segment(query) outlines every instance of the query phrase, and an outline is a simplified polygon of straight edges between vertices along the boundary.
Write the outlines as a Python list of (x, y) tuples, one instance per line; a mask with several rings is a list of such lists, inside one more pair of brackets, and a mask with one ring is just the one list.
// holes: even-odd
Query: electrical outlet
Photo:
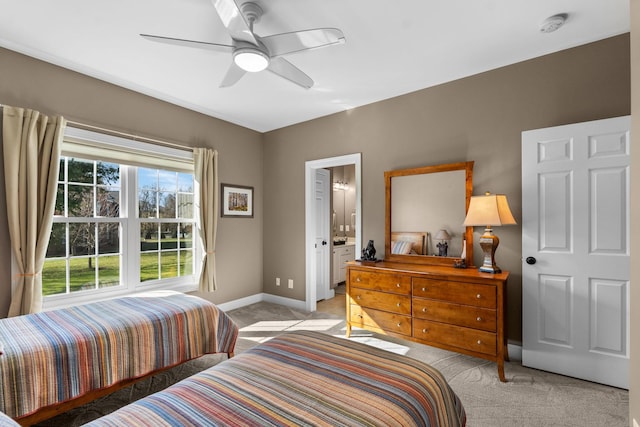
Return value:
[(288, 288), (292, 289), (293, 287), (293, 279), (288, 279)]
[(345, 226), (345, 231), (349, 232), (350, 230), (350, 226), (348, 225)]
[(340, 231), (344, 231), (344, 226), (342, 225), (339, 226)]
[(280, 286), (280, 279), (278, 276), (275, 280), (275, 284), (276, 286)]

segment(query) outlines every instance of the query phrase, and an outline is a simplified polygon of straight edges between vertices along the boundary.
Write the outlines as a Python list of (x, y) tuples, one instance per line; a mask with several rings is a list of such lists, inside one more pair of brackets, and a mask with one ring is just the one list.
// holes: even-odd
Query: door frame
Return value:
[[(361, 179), (361, 153), (356, 153), (340, 156), (309, 161), (305, 161), (305, 259), (306, 281), (305, 304), (306, 310), (311, 312), (316, 311), (316, 271), (315, 252), (313, 249), (314, 241), (316, 216), (313, 207), (314, 200), (313, 187), (316, 169), (323, 169), (348, 165), (355, 165), (355, 179), (356, 193), (355, 197), (356, 213), (355, 248), (356, 254), (360, 253), (362, 240), (362, 225), (361, 214), (362, 202)], [(326, 263), (329, 264), (323, 268), (329, 268), (330, 264), (329, 256)]]

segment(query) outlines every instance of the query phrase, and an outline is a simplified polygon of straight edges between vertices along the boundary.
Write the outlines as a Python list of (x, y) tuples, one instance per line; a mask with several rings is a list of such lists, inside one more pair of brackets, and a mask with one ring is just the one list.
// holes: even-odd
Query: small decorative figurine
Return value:
[(439, 252), (439, 256), (446, 257), (448, 256), (448, 244), (446, 241), (442, 241), (436, 245), (438, 248)]
[(465, 259), (454, 260), (454, 268), (462, 268), (462, 269), (466, 268), (466, 264)]
[(376, 260), (375, 253), (376, 255), (376, 250), (374, 246), (374, 242), (373, 240), (369, 240), (367, 245), (366, 248), (362, 249), (362, 260), (365, 261), (374, 261)]

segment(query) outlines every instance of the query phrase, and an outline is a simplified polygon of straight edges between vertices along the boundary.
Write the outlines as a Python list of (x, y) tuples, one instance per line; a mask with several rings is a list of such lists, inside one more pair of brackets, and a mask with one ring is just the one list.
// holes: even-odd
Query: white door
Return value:
[(623, 388), (628, 388), (629, 362), (629, 254), (630, 117), (623, 117), (522, 132), (522, 213), (523, 295), (523, 365)]
[(316, 169), (315, 176), (314, 190), (315, 228), (315, 242), (314, 242), (316, 262), (316, 301), (326, 299), (330, 297), (330, 248), (330, 203), (329, 199), (330, 195), (330, 172), (325, 169)]

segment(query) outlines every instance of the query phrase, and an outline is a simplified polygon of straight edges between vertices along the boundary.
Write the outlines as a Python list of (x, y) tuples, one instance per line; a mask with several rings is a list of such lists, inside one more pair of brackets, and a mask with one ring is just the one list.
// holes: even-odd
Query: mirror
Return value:
[(340, 244), (351, 238), (355, 239), (356, 205), (355, 176), (355, 165), (346, 165), (331, 168), (333, 184), (332, 224), (331, 225), (334, 244)]
[(420, 264), (453, 266), (464, 256), (468, 268), (473, 265), (473, 228), (462, 226), (469, 205), (472, 192), (473, 161), (389, 171), (385, 172), (386, 208), (385, 233), (385, 260)]

